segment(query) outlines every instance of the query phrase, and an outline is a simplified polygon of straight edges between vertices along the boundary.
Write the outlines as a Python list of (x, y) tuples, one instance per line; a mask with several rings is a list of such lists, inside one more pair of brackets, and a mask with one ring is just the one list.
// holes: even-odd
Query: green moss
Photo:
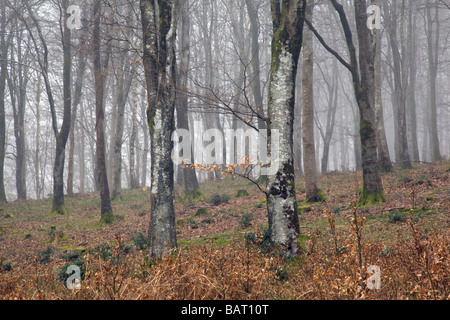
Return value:
[(249, 194), (247, 190), (243, 189), (239, 189), (236, 194), (236, 197), (244, 197), (249, 196)]
[(48, 217), (52, 217), (60, 215), (60, 216), (69, 215), (69, 212), (64, 204), (58, 204), (53, 201), (52, 206), (52, 208), (50, 212), (47, 216)]
[(326, 193), (322, 190), (318, 190), (315, 196), (309, 198), (304, 201), (307, 203), (311, 203), (309, 204), (316, 203), (321, 203), (329, 199)]
[(382, 191), (372, 192), (374, 193), (368, 193), (363, 187), (363, 191), (361, 194), (358, 202), (358, 206), (361, 207), (368, 207), (386, 202), (387, 200), (384, 195)]
[(114, 214), (112, 212), (108, 212), (103, 214), (102, 215), (100, 221), (100, 225), (109, 225), (113, 223), (115, 219)]
[(204, 216), (209, 214), (208, 210), (206, 209), (208, 208), (200, 208), (196, 211), (195, 216)]
[(182, 200), (183, 203), (193, 204), (196, 202), (201, 201), (205, 201), (205, 197), (204, 196), (200, 190), (187, 190), (186, 189), (185, 194)]

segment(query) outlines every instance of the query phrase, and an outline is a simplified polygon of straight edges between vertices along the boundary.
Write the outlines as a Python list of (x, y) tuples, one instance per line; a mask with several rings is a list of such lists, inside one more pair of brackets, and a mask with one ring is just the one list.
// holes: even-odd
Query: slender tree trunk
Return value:
[[(431, 127), (431, 153), (433, 161), (440, 161), (442, 158), (440, 150), (438, 130), (437, 119), (437, 100), (436, 87), (438, 63), (439, 52), (439, 37), (440, 29), (438, 9), (438, 0), (432, 0), (431, 2), (427, 1), (426, 14), (427, 30), (428, 58), (429, 80)], [(436, 10), (433, 18), (431, 12), (432, 8)]]
[[(10, 55), (12, 61), (17, 61), (17, 65), (13, 65), (10, 71), (11, 75), (8, 78), (8, 83), (13, 111), (14, 127), (14, 133), (16, 145), (15, 148), (15, 155), (16, 173), (15, 171), (16, 184), (17, 198), (21, 200), (26, 200), (27, 196), (26, 187), (26, 177), (25, 140), (25, 109), (27, 98), (27, 89), (28, 79), (29, 79), (27, 58), (28, 52), (22, 45), (22, 41), (19, 41), (17, 47), (17, 57), (14, 56), (14, 50), (12, 46)], [(20, 31), (17, 24), (14, 31), (12, 31), (17, 39), (22, 39), (23, 31)]]
[[(177, 128), (180, 129), (190, 130), (188, 112), (188, 99), (187, 94), (188, 76), (190, 65), (190, 48), (191, 44), (190, 39), (190, 25), (191, 27), (189, 8), (189, 0), (182, 0), (179, 2), (181, 13), (181, 31), (180, 35), (181, 39), (181, 52), (178, 78), (177, 106)], [(198, 182), (195, 169), (188, 166), (183, 166), (182, 164), (178, 166), (182, 173), (186, 197), (190, 198), (194, 198), (200, 195)], [(189, 160), (194, 163), (193, 156)], [(191, 155), (193, 155), (193, 150), (191, 150)]]
[(408, 104), (410, 113), (410, 123), (411, 141), (412, 157), (414, 161), (420, 161), (418, 142), (417, 129), (417, 111), (415, 91), (416, 89), (417, 67), (417, 56), (416, 52), (417, 40), (417, 35), (416, 16), (413, 12), (413, 2), (410, 2), (408, 20), (408, 39), (409, 67), (410, 67), (409, 72), (408, 100)]
[[(392, 172), (392, 164), (390, 158), (388, 146), (386, 137), (384, 119), (382, 97), (382, 68), (381, 49), (382, 39), (381, 34), (381, 30), (375, 30), (375, 64), (374, 69), (375, 103), (376, 132), (377, 145), (378, 149), (378, 159), (381, 172)], [(372, 1), (372, 4), (379, 5), (379, 0), (375, 0), (377, 1)]]
[[(323, 200), (323, 195), (320, 189), (317, 168), (316, 155), (315, 136), (314, 132), (315, 128), (315, 123), (314, 119), (315, 115), (313, 81), (314, 57), (312, 33), (308, 28), (303, 28), (303, 35), (302, 81), (302, 101), (303, 105), (302, 116), (302, 130), (303, 152), (303, 162), (306, 191), (306, 200), (309, 202), (319, 202)], [(308, 21), (312, 21), (313, 15), (313, 1), (308, 0), (305, 17)]]
[(74, 193), (73, 187), (74, 181), (74, 161), (75, 141), (76, 119), (77, 115), (78, 107), (80, 103), (82, 94), (82, 88), (86, 67), (86, 56), (83, 52), (79, 52), (78, 57), (78, 68), (74, 91), (74, 95), (71, 120), (69, 138), (69, 155), (68, 162), (67, 185), (67, 194), (72, 197)]
[(40, 172), (40, 138), (41, 134), (40, 129), (41, 131), (40, 122), (40, 107), (41, 85), (41, 77), (38, 73), (38, 79), (36, 97), (36, 138), (35, 145), (34, 160), (35, 178), (36, 198), (38, 201), (41, 197)]
[(66, 12), (69, 5), (68, 0), (63, 0), (62, 11), (64, 16), (63, 23), (63, 52), (64, 56), (63, 69), (63, 85), (64, 111), (63, 122), (60, 130), (56, 135), (56, 147), (54, 167), (53, 178), (54, 182), (53, 189), (53, 193), (52, 212), (62, 215), (67, 213), (64, 203), (64, 174), (65, 153), (66, 145), (70, 131), (70, 127), (72, 103), (71, 87), (72, 81), (71, 70), (72, 66), (71, 43), (71, 32), (67, 25), (67, 16)]
[[(395, 102), (398, 119), (399, 149), (399, 165), (404, 168), (412, 168), (407, 139), (407, 127), (406, 114), (407, 72), (405, 65), (406, 59), (404, 35), (404, 18), (402, 13), (400, 20), (400, 31), (401, 42), (398, 41), (397, 32), (397, 3), (391, 3), (390, 13), (386, 14), (390, 31), (389, 36), (391, 46), (393, 61), (394, 85)], [(404, 0), (402, 0), (402, 12), (404, 9)], [(400, 54), (400, 46), (402, 50), (402, 54)]]
[[(302, 43), (302, 33), (306, 1), (285, 1), (271, 0), (272, 14), (274, 33), (272, 41), (272, 56), (269, 87), (268, 110), (269, 117), (268, 122), (268, 150), (272, 153), (274, 144), (278, 144), (279, 154), (272, 166), (278, 163), (278, 169), (275, 174), (268, 175), (267, 180), (266, 192), (270, 234), (272, 242), (285, 247), (289, 255), (295, 255), (298, 251), (297, 242), (300, 231), (299, 226), (295, 190), (293, 152), (293, 128), (295, 101), (295, 88), (297, 69)], [(275, 136), (275, 129), (279, 134), (279, 141), (271, 141)]]
[(149, 230), (150, 250), (152, 256), (158, 258), (163, 257), (170, 250), (177, 247), (175, 224), (174, 195), (174, 176), (173, 163), (171, 156), (173, 147), (172, 134), (175, 128), (175, 87), (176, 83), (175, 66), (176, 9), (174, 1), (161, 1), (157, 7), (153, 0), (141, 0), (140, 5), (142, 19), (144, 54), (144, 68), (146, 77), (148, 98), (147, 118), (151, 137), (151, 214)]
[(104, 77), (102, 69), (101, 52), (100, 27), (101, 11), (101, 0), (96, 0), (94, 6), (94, 25), (92, 41), (93, 55), (94, 74), (96, 102), (96, 152), (98, 179), (100, 188), (101, 204), (101, 222), (109, 224), (113, 222), (113, 217), (106, 169), (105, 152), (104, 121)]
[(8, 49), (8, 45), (5, 38), (6, 28), (6, 5), (3, 0), (0, 5), (1, 16), (0, 31), (0, 100), (0, 205), (7, 202), (7, 199), (5, 191), (4, 178), (4, 167), (6, 144), (5, 101), (5, 95), (6, 81), (7, 69)]
[(136, 175), (136, 150), (135, 143), (136, 145), (137, 125), (137, 108), (138, 102), (137, 87), (137, 83), (135, 80), (133, 88), (134, 90), (133, 94), (132, 113), (132, 130), (130, 138), (130, 163), (129, 167), (130, 181), (130, 188), (135, 190), (138, 186), (138, 183)]

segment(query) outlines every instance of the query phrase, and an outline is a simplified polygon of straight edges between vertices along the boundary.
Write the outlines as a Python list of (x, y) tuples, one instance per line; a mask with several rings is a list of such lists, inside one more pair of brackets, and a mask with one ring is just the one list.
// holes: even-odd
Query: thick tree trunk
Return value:
[[(295, 255), (298, 251), (297, 242), (300, 230), (299, 225), (295, 192), (293, 153), (293, 129), (295, 98), (295, 89), (298, 61), (302, 44), (303, 12), (306, 1), (284, 1), (272, 0), (271, 4), (274, 9), (281, 7), (281, 12), (277, 10), (272, 12), (274, 29), (275, 31), (272, 42), (272, 57), (269, 87), (268, 110), (269, 117), (268, 122), (268, 151), (272, 151), (272, 145), (278, 144), (279, 152), (278, 158), (271, 165), (278, 165), (278, 171), (274, 174), (268, 175), (267, 180), (266, 193), (270, 233), (272, 242), (285, 247), (289, 255)], [(274, 136), (274, 129), (279, 132), (279, 141), (271, 141)]]
[(175, 48), (176, 26), (176, 10), (174, 1), (162, 1), (157, 8), (152, 0), (141, 0), (140, 5), (142, 18), (144, 53), (144, 67), (147, 85), (148, 101), (147, 117), (151, 139), (151, 214), (149, 230), (150, 250), (152, 256), (158, 258), (162, 257), (170, 250), (177, 247), (175, 224), (175, 214), (173, 196), (174, 181), (173, 162), (171, 158), (173, 143), (171, 135), (175, 128), (174, 116), (175, 112)]

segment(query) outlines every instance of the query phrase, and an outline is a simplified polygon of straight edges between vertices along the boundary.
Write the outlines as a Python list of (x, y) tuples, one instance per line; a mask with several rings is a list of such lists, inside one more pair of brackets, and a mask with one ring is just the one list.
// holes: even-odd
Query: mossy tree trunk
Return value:
[[(299, 232), (299, 225), (295, 193), (293, 147), (293, 130), (295, 95), (295, 86), (298, 62), (302, 44), (302, 30), (303, 26), (305, 1), (297, 0), (286, 1), (272, 0), (271, 3), (274, 32), (272, 43), (272, 57), (269, 87), (268, 110), (268, 150), (272, 150), (271, 145), (277, 143), (279, 148), (279, 154), (277, 160), (279, 166), (276, 174), (268, 175), (266, 190), (270, 235), (272, 242), (286, 248), (289, 255), (294, 255), (298, 252), (297, 243)], [(270, 141), (274, 130), (278, 131), (280, 141)]]
[(175, 126), (175, 106), (176, 102), (175, 91), (176, 78), (175, 69), (176, 8), (175, 1), (164, 1), (156, 2), (152, 0), (141, 0), (140, 7), (142, 19), (144, 54), (144, 68), (146, 77), (148, 100), (147, 117), (152, 145), (151, 154), (151, 214), (149, 230), (150, 252), (153, 258), (161, 258), (170, 250), (177, 247), (174, 203), (173, 199), (174, 177), (173, 162), (171, 156), (173, 145), (172, 136)]

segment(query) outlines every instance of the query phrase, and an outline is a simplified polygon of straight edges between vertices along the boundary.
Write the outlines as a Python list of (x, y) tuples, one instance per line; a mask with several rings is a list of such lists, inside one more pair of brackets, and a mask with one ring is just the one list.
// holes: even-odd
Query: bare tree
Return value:
[(367, 27), (367, 5), (366, 1), (354, 1), (357, 38), (359, 45), (359, 59), (358, 59), (355, 46), (353, 42), (353, 35), (346, 14), (342, 5), (335, 0), (330, 1), (338, 14), (345, 36), (350, 58), (350, 63), (346, 61), (334, 50), (328, 46), (309, 21), (307, 23), (323, 46), (341, 62), (350, 72), (352, 76), (354, 91), (360, 114), (360, 135), (362, 152), (363, 186), (359, 201), (359, 205), (366, 206), (387, 201), (384, 194), (378, 163), (375, 116), (374, 106), (375, 102), (374, 83), (374, 66), (375, 58), (374, 51), (370, 49), (373, 45), (373, 36)]

